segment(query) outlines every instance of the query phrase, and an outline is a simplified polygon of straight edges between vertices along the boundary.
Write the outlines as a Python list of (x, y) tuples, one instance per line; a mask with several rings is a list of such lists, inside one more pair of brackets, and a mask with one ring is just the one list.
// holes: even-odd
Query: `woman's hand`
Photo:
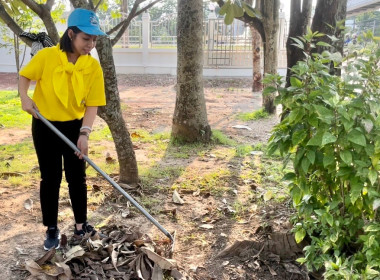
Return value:
[(21, 96), (22, 109), (32, 115), (33, 115), (33, 117), (38, 119), (38, 117), (35, 111), (39, 111), (34, 101), (28, 96), (23, 96), (22, 98)]
[(79, 152), (75, 152), (75, 154), (80, 158), (78, 159), (83, 159), (83, 155), (88, 156), (88, 136), (86, 135), (80, 135), (77, 144), (77, 146), (80, 151), (80, 154)]

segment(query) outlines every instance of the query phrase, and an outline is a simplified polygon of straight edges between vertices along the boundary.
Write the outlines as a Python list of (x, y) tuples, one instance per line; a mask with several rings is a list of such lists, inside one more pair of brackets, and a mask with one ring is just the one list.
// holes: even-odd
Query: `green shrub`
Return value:
[[(380, 219), (377, 211), (380, 204), (380, 183), (379, 179), (380, 161), (380, 71), (378, 66), (380, 61), (380, 51), (374, 42), (365, 44), (363, 49), (357, 50), (353, 60), (344, 61), (339, 53), (330, 53), (326, 51), (321, 54), (306, 53), (308, 57), (292, 68), (291, 87), (282, 88), (283, 82), (279, 76), (271, 76), (266, 79), (273, 86), (266, 88), (267, 92), (278, 90), (279, 94), (276, 102), (283, 105), (284, 111), (282, 121), (274, 129), (268, 148), (269, 153), (279, 152), (285, 156), (285, 162), (293, 161), (294, 172), (287, 173), (284, 179), (289, 181), (290, 192), (297, 215), (294, 219), (294, 230), (297, 243), (305, 239), (309, 243), (304, 249), (305, 256), (298, 261), (305, 264), (309, 270), (322, 271), (326, 279), (380, 279)], [(306, 36), (297, 42), (302, 48), (303, 44), (313, 47), (314, 41), (320, 34), (314, 33)], [(342, 76), (331, 75), (330, 67), (342, 65), (343, 60)], [(368, 40), (372, 36), (367, 34)]]

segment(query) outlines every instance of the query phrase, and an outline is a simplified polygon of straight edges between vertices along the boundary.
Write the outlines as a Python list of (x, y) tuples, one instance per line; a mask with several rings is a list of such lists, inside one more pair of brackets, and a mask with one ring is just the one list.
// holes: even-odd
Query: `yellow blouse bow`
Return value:
[(80, 106), (85, 96), (85, 92), (83, 78), (84, 70), (91, 66), (91, 60), (89, 55), (81, 55), (76, 61), (75, 65), (68, 61), (66, 53), (59, 49), (59, 43), (57, 46), (59, 55), (60, 55), (61, 64), (54, 69), (53, 76), (53, 84), (55, 93), (63, 105), (67, 108), (69, 103), (69, 88), (68, 81), (69, 75), (71, 75), (71, 80), (72, 86), (74, 93), (75, 98), (78, 106)]

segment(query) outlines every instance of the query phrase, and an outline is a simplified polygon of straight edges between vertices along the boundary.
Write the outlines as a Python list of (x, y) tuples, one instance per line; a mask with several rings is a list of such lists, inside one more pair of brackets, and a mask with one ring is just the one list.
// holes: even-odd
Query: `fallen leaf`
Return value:
[(263, 152), (261, 151), (251, 151), (250, 154), (252, 155), (259, 156), (263, 155)]
[(173, 195), (173, 202), (177, 204), (183, 205), (184, 203), (184, 202), (176, 190), (174, 190)]
[(232, 126), (232, 128), (241, 129), (251, 130), (253, 129), (249, 127), (244, 125), (236, 125)]
[(65, 255), (66, 258), (64, 262), (66, 263), (72, 259), (77, 257), (79, 256), (83, 256), (85, 253), (84, 249), (80, 246), (78, 245), (73, 247), (72, 247)]
[(25, 200), (24, 204), (24, 208), (27, 210), (31, 210), (33, 207), (33, 200), (29, 198)]
[(273, 192), (270, 190), (269, 190), (264, 194), (263, 199), (264, 197), (264, 201), (270, 201), (268, 200), (272, 199), (273, 195)]
[(214, 225), (210, 224), (203, 224), (199, 226), (200, 228), (207, 229), (213, 229), (214, 227)]
[(177, 267), (176, 261), (171, 259), (167, 259), (163, 257), (160, 256), (151, 250), (145, 247), (141, 247), (140, 249), (143, 253), (147, 255), (147, 257), (160, 267), (161, 269), (165, 270), (169, 270), (173, 269)]

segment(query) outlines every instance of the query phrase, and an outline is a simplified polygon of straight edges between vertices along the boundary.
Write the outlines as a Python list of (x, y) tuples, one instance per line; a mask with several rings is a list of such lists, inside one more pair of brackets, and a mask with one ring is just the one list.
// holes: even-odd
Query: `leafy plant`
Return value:
[[(380, 279), (380, 219), (376, 209), (380, 206), (380, 183), (379, 179), (380, 161), (380, 108), (379, 104), (380, 90), (379, 66), (380, 58), (380, 51), (376, 42), (368, 42), (363, 49), (357, 50), (352, 60), (344, 60), (340, 54), (326, 51), (321, 54), (312, 52), (314, 47), (319, 44), (316, 40), (322, 34), (309, 32), (304, 38), (295, 38), (295, 44), (305, 50), (306, 58), (292, 68), (291, 86), (284, 89), (282, 78), (276, 75), (270, 76), (265, 81), (276, 85), (272, 87), (266, 87), (266, 91), (278, 91), (277, 103), (286, 108), (281, 123), (276, 126), (270, 139), (268, 150), (270, 154), (278, 151), (285, 156), (284, 161), (293, 163), (294, 171), (286, 174), (283, 179), (289, 181), (290, 192), (297, 214), (294, 218), (294, 230), (297, 243), (305, 239), (310, 244), (304, 248), (305, 256), (298, 260), (310, 270), (324, 271), (325, 279)], [(342, 76), (330, 75), (330, 67), (341, 67), (343, 61)], [(372, 36), (368, 33), (367, 40)]]

